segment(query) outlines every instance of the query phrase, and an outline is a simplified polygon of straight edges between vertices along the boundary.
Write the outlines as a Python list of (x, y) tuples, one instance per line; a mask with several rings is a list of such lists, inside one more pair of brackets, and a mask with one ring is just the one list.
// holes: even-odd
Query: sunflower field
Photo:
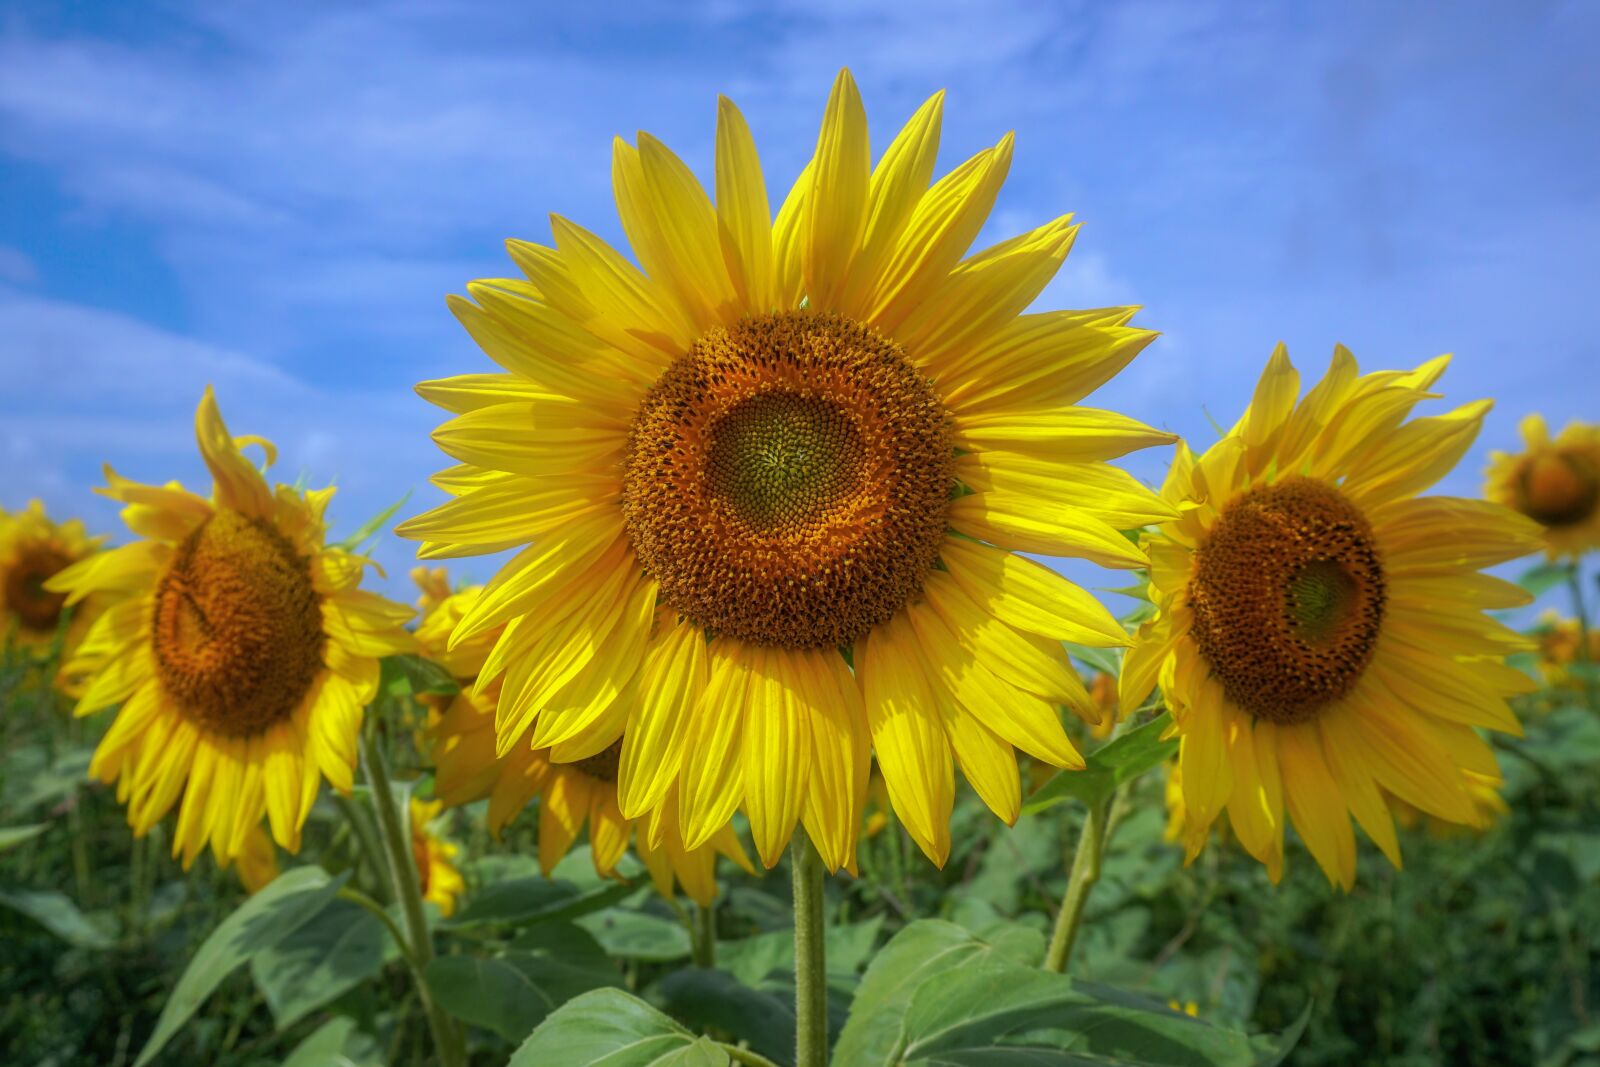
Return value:
[[(1209, 395), (1215, 439), (1191, 442), (1096, 404), (1095, 393), (1158, 340), (1135, 307), (1038, 308), (1075, 241), (1071, 215), (976, 249), (1013, 157), (1010, 135), (940, 174), (941, 92), (877, 147), (852, 76), (839, 72), (808, 164), (790, 187), (771, 186), (741, 110), (718, 101), (710, 185), (650, 134), (615, 142), (611, 175), (626, 250), (556, 214), (548, 244), (510, 239), (507, 276), (468, 282), (448, 305), (482, 355), (474, 372), (416, 385), (438, 412), (436, 507), (349, 517), (322, 482), (278, 478), (272, 426), (230, 426), (227, 396), (194, 382), (194, 446), (211, 482), (190, 487), (109, 456), (97, 492), (119, 504), (123, 527), (101, 530), (19, 499), (0, 518), (0, 1063), (568, 1067), (1249, 1067), (1363, 1064), (1600, 1067), (1600, 626), (1589, 553), (1600, 545), (1600, 427), (1524, 418), (1521, 445), (1495, 454), (1477, 499), (1434, 492), (1474, 445), (1492, 401), (1452, 396), (1447, 357), (1373, 371), (1341, 345), (1324, 367), (1272, 350), (1250, 395)], [(371, 546), (397, 536), (415, 546), (410, 582), (377, 566)], [(1051, 564), (1069, 559), (1120, 572), (1116, 588), (1085, 588)], [(1159, 452), (1166, 479), (1146, 485), (1121, 463)], [(484, 556), (492, 578), (459, 581), (459, 561)]]

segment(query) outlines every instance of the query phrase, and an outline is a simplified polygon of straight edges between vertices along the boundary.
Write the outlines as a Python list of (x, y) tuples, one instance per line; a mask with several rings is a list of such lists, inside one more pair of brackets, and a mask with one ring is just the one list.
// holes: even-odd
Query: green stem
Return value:
[(706, 906), (695, 905), (693, 926), (691, 931), (692, 939), (693, 962), (696, 967), (713, 968), (716, 964), (716, 934), (715, 899)]
[(1059, 910), (1044, 964), (1045, 969), (1059, 973), (1064, 971), (1072, 950), (1090, 892), (1100, 876), (1111, 799), (1108, 795), (1089, 806), (1070, 870), (1066, 892)]
[(385, 907), (359, 890), (345, 885), (338, 892), (336, 897), (358, 905), (380, 920), (387, 929), (408, 964), (414, 967), (415, 963), (406, 935), (395, 922)]
[(357, 875), (358, 879), (370, 870), (374, 876), (372, 884), (385, 891), (389, 888), (386, 872), (386, 861), (382, 858), (385, 854), (379, 843), (376, 832), (367, 813), (349, 797), (332, 790), (333, 801), (339, 808), (358, 843)]
[(828, 1037), (825, 962), (824, 876), (821, 858), (803, 831), (796, 834), (790, 846), (793, 881), (797, 1047), (795, 1067), (826, 1067), (828, 1056)]
[(406, 936), (401, 943), (411, 967), (419, 999), (424, 1009), (439, 1061), (445, 1067), (460, 1067), (464, 1062), (464, 1050), (460, 1035), (453, 1023), (434, 1000), (425, 978), (425, 969), (433, 958), (433, 946), (424, 911), (419, 881), (410, 841), (392, 788), (383, 754), (369, 732), (361, 733), (361, 754), (377, 814), (394, 897), (400, 903)]

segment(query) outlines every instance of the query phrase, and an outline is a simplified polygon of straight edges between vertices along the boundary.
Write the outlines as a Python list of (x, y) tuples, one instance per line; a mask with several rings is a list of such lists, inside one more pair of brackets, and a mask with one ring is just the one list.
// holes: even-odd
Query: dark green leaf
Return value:
[[(774, 971), (793, 972), (794, 948), (792, 929), (759, 934), (740, 939), (719, 942), (716, 951), (717, 965), (747, 985), (754, 986)], [(854, 924), (829, 924), (826, 929), (826, 966), (831, 975), (853, 975), (870, 957), (883, 921), (882, 915)]]
[(750, 988), (726, 971), (700, 968), (687, 968), (670, 973), (657, 987), (664, 1007), (674, 1016), (702, 1029), (716, 1029), (748, 1042), (752, 1049), (784, 1067), (793, 1063), (796, 1032), (792, 1000)]
[(609, 955), (618, 958), (662, 962), (687, 958), (692, 950), (689, 937), (683, 926), (676, 921), (642, 912), (614, 908), (581, 917), (577, 924), (592, 934)]
[(432, 960), (426, 971), (427, 981), (440, 1005), (461, 1020), (490, 1029), (513, 1043), (526, 1037), (552, 1010), (576, 996), (601, 987), (621, 985), (618, 972), (607, 964), (573, 964), (546, 954), (512, 953), (489, 959), (450, 955)]
[(387, 959), (398, 953), (381, 921), (358, 905), (344, 900), (336, 900), (274, 945), (257, 953), (250, 961), (251, 976), (263, 994), (280, 1030), (285, 1029), (312, 1011), (336, 999), (347, 990), (378, 973)]
[(345, 1017), (330, 1020), (301, 1041), (283, 1062), (280, 1067), (382, 1067), (381, 1047), (373, 1037), (357, 1029), (355, 1020)]
[(285, 872), (223, 920), (195, 953), (164, 1006), (155, 1028), (134, 1065), (141, 1067), (155, 1056), (226, 976), (248, 961), (255, 954), (278, 943), (325, 908), (346, 880), (348, 873), (332, 878), (319, 867), (303, 866)]
[(43, 833), (48, 827), (50, 823), (40, 823), (26, 826), (0, 827), (0, 853), (29, 841)]
[(441, 924), (441, 930), (462, 929), (491, 925), (519, 925), (573, 918), (608, 907), (631, 894), (638, 887), (630, 882), (607, 882), (586, 890), (565, 881), (528, 877), (486, 885), (472, 895), (466, 908)]
[(383, 692), (394, 697), (409, 695), (454, 695), (461, 687), (444, 667), (430, 660), (412, 654), (397, 654), (385, 657), (381, 661), (380, 686)]
[(90, 949), (105, 949), (111, 947), (114, 939), (102, 926), (86, 917), (72, 900), (62, 893), (54, 890), (0, 889), (0, 903), (32, 919), (62, 939), (75, 946)]
[(1070, 799), (1078, 799), (1088, 806), (1101, 801), (1118, 786), (1137, 777), (1172, 757), (1177, 752), (1178, 740), (1161, 741), (1161, 736), (1171, 722), (1169, 716), (1164, 713), (1151, 721), (1129, 731), (1086, 756), (1086, 768), (1081, 771), (1061, 771), (1034, 792), (1023, 805), (1023, 814), (1034, 813)]
[(729, 1067), (729, 1055), (712, 1040), (697, 1037), (652, 1006), (620, 990), (606, 989), (585, 993), (552, 1012), (511, 1058), (509, 1067), (584, 1067), (602, 1063), (607, 1067)]

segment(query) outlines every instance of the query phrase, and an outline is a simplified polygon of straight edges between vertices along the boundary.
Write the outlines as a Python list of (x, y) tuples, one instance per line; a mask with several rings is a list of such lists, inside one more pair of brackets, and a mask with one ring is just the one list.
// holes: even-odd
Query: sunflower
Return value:
[(1485, 497), (1515, 509), (1543, 526), (1545, 547), (1549, 557), (1577, 557), (1600, 545), (1600, 426), (1571, 422), (1552, 440), (1543, 417), (1530, 413), (1519, 425), (1527, 449), (1519, 455), (1498, 451), (1491, 453), (1485, 488)]
[(298, 851), (301, 828), (324, 776), (341, 792), (351, 791), (363, 707), (376, 694), (380, 657), (414, 649), (414, 640), (402, 627), (412, 610), (357, 587), (369, 560), (323, 544), (323, 513), (334, 489), (300, 492), (280, 484), (274, 492), (239, 448), (259, 444), (270, 463), (276, 451), (263, 439), (230, 437), (209, 387), (196, 410), (199, 450), (215, 482), (210, 501), (173, 483), (158, 487), (129, 481), (107, 467), (105, 494), (126, 504), (122, 517), (140, 541), (83, 559), (45, 583), (72, 603), (96, 593), (111, 600), (68, 666), (90, 677), (76, 714), (121, 704), (93, 759), (89, 773), (116, 786), (136, 835), (142, 835), (182, 799), (173, 846), (186, 868), (207, 842), (224, 867), (240, 854), (265, 814), (274, 840), (290, 852)]
[(763, 863), (773, 865), (800, 823), (833, 871), (853, 856), (873, 748), (901, 822), (936, 863), (946, 859), (956, 766), (1008, 823), (1021, 806), (1015, 748), (1060, 767), (1082, 767), (1057, 708), (1098, 717), (1060, 642), (1122, 646), (1129, 638), (1091, 595), (1019, 552), (1083, 557), (1111, 567), (1143, 567), (1145, 555), (1118, 531), (1174, 515), (1156, 495), (1103, 461), (1175, 438), (1117, 414), (1074, 405), (1128, 363), (1154, 336), (1128, 325), (1135, 308), (1021, 314), (1059, 269), (1077, 231), (1068, 216), (969, 256), (1012, 160), (1009, 135), (932, 184), (944, 94), (924, 103), (872, 168), (864, 108), (849, 73), (839, 73), (826, 108), (815, 154), (772, 221), (766, 186), (746, 121), (727, 99), (718, 104), (714, 202), (684, 163), (650, 135), (614, 143), (613, 182), (622, 225), (639, 266), (575, 223), (553, 216), (553, 247), (511, 240), (509, 254), (527, 277), (474, 282), (450, 307), (503, 371), (422, 383), (419, 394), (453, 414), (433, 438), (459, 464), (436, 478), (453, 499), (399, 527), (429, 559), (519, 548), (456, 628), (454, 642), (505, 626), (483, 674), (500, 681), (495, 750), (561, 747), (570, 761), (621, 748), (616, 775), (622, 816), (642, 817), (681, 783), (677, 817), (686, 847), (703, 845), (743, 807)]
[(1397, 822), (1408, 831), (1424, 824), (1431, 837), (1446, 838), (1467, 832), (1483, 833), (1492, 828), (1510, 810), (1501, 794), (1505, 781), (1497, 775), (1488, 775), (1465, 771), (1463, 775), (1463, 783), (1474, 805), (1474, 820), (1465, 824), (1443, 820), (1423, 812), (1400, 798), (1390, 795), (1387, 799)]
[[(21, 512), (9, 513), (0, 508), (0, 646), (8, 644), (27, 649), (47, 648), (56, 637), (66, 610), (66, 596), (45, 588), (47, 580), (99, 549), (103, 537), (89, 538), (82, 521), (74, 518), (58, 524), (48, 516), (41, 501), (34, 499)], [(100, 598), (94, 598), (75, 609), (63, 635), (62, 658), (69, 659), (91, 624)]]
[(1549, 688), (1582, 689), (1586, 687), (1586, 680), (1573, 670), (1576, 666), (1600, 664), (1600, 630), (1588, 630), (1575, 618), (1564, 618), (1552, 609), (1541, 613), (1538, 627), (1533, 631), (1538, 644), (1538, 669), (1545, 683)]
[(459, 847), (437, 835), (433, 826), (444, 806), (439, 800), (425, 801), (412, 797), (409, 806), (410, 833), (413, 856), (418, 871), (419, 885), (423, 898), (436, 904), (442, 916), (447, 917), (454, 913), (456, 898), (466, 890), (465, 881), (453, 861), (459, 851)]
[(1125, 660), (1121, 689), (1123, 711), (1135, 709), (1158, 681), (1180, 738), (1179, 763), (1188, 858), (1202, 849), (1211, 825), (1225, 810), (1236, 838), (1278, 878), (1281, 874), (1285, 812), (1330, 880), (1349, 889), (1357, 861), (1350, 815), (1398, 867), (1401, 858), (1385, 792), (1445, 821), (1472, 824), (1478, 814), (1462, 771), (1498, 778), (1495, 756), (1474, 727), (1521, 732), (1504, 696), (1532, 690), (1532, 679), (1502, 663), (1504, 655), (1527, 647), (1527, 640), (1483, 613), (1526, 603), (1522, 589), (1478, 570), (1526, 553), (1537, 541), (1537, 524), (1496, 503), (1417, 495), (1443, 476), (1470, 446), (1490, 405), (1482, 400), (1440, 415), (1405, 420), (1447, 365), (1443, 356), (1411, 372), (1360, 373), (1348, 350), (1337, 348), (1327, 376), (1298, 401), (1299, 377), (1281, 346), (1272, 355), (1243, 420), (1197, 460), (1181, 445), (1163, 492), (1183, 518), (1163, 524), (1151, 547), (1151, 596), (1159, 610)]

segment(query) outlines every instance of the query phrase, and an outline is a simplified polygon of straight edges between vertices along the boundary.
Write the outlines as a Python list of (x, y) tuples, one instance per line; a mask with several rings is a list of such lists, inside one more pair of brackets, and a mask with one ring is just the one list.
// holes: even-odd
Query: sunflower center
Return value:
[(610, 746), (595, 755), (574, 762), (572, 766), (583, 773), (603, 783), (612, 784), (617, 781), (622, 743), (620, 738)]
[(927, 379), (916, 370), (899, 346), (862, 324), (837, 316), (799, 311), (758, 316), (708, 331), (668, 368), (640, 405), (630, 436), (622, 501), (630, 538), (643, 568), (659, 582), (663, 602), (705, 629), (761, 644), (803, 648), (843, 647), (890, 617), (920, 590), (945, 534), (953, 458), (949, 419)]
[(1195, 618), (1193, 634), (1201, 652), (1231, 702), (1259, 718), (1286, 725), (1311, 720), (1327, 704), (1345, 694), (1361, 676), (1376, 646), (1385, 608), (1385, 578), (1372, 530), (1363, 513), (1333, 487), (1300, 476), (1249, 491), (1227, 505), (1198, 554), (1188, 593)]
[(1585, 457), (1568, 453), (1559, 452), (1536, 456), (1524, 468), (1520, 484), (1523, 512), (1541, 524), (1552, 527), (1575, 525), (1589, 519), (1600, 500), (1600, 471)]
[(44, 582), (71, 564), (73, 559), (50, 545), (36, 545), (23, 548), (12, 567), (7, 570), (3, 587), (0, 591), (6, 609), (16, 614), (24, 627), (36, 631), (53, 631), (57, 626), (66, 598), (65, 594), (50, 592), (44, 588)]
[(185, 717), (207, 729), (229, 737), (251, 737), (290, 717), (321, 669), (324, 640), (320, 600), (311, 582), (308, 563), (279, 532), (264, 521), (221, 510), (191, 533), (178, 547), (167, 570), (156, 586), (152, 640), (159, 679), (166, 693)]

